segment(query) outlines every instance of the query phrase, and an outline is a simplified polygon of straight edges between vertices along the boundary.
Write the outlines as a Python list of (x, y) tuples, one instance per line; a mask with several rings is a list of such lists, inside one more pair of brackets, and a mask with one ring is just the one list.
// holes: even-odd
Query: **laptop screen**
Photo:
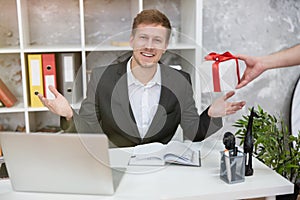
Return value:
[(108, 140), (105, 134), (62, 134), (40, 133), (30, 133), (30, 134), (10, 132), (2, 132), (0, 135), (0, 140), (3, 151), (5, 161), (13, 189), (17, 191), (45, 192), (64, 193), (89, 194), (113, 194), (114, 192), (112, 173), (109, 160), (108, 145)]

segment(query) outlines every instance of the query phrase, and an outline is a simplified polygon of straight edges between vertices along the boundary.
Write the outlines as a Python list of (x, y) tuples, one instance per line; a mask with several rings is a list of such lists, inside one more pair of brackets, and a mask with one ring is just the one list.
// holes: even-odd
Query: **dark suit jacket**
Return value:
[[(169, 142), (174, 135), (179, 125), (182, 127), (185, 138), (194, 141), (200, 141), (223, 126), (221, 118), (210, 118), (207, 113), (208, 108), (199, 116), (196, 109), (193, 94), (190, 77), (187, 73), (173, 69), (161, 63), (161, 79), (162, 81), (161, 94), (159, 102), (159, 106), (146, 135), (143, 139), (140, 137), (131, 108), (128, 95), (128, 88), (126, 72), (127, 61), (121, 63), (104, 67), (95, 68), (91, 75), (91, 79), (88, 85), (87, 93), (87, 97), (82, 103), (79, 114), (74, 111), (73, 121), (75, 125), (77, 132), (88, 133), (100, 133), (104, 132), (112, 143), (117, 146), (134, 146), (138, 144), (153, 142), (158, 142), (165, 143)], [(70, 123), (64, 125), (63, 129), (70, 133)]]

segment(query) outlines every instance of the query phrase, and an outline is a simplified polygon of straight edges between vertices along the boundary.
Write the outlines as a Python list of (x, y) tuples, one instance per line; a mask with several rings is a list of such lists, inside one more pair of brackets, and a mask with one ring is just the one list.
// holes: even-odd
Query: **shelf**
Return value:
[(25, 53), (36, 53), (53, 52), (81, 52), (82, 50), (81, 45), (55, 45), (49, 46), (39, 45), (36, 45), (32, 46), (26, 46), (24, 50)]
[(12, 113), (25, 112), (24, 104), (22, 103), (18, 103), (12, 107), (8, 108), (4, 107), (0, 108), (0, 113)]
[(22, 50), (18, 47), (6, 46), (8, 47), (2, 47), (0, 48), (0, 52), (1, 54), (14, 53), (20, 53), (21, 51)]
[(133, 49), (129, 46), (120, 46), (104, 45), (96, 45), (98, 46), (92, 45), (86, 45), (84, 49), (86, 50), (84, 51), (105, 51), (103, 52), (108, 51), (129, 51)]
[(48, 111), (48, 108), (46, 107), (38, 107), (36, 108), (32, 107), (28, 107), (27, 110), (29, 112), (35, 112), (44, 111)]
[[(36, 107), (38, 108), (32, 107), (28, 107), (26, 110), (29, 112), (39, 112), (44, 111), (48, 111), (50, 110), (46, 107)], [(82, 100), (80, 102), (73, 104), (71, 104), (71, 107), (76, 110), (78, 110), (80, 107)]]
[(192, 44), (182, 43), (178, 43), (176, 44), (169, 44), (168, 49), (171, 50), (191, 50), (196, 49), (196, 45)]
[[(162, 59), (163, 63), (182, 66), (182, 70), (190, 73), (195, 91), (199, 91), (200, 86), (196, 84), (197, 79), (195, 66), (200, 65), (201, 59), (201, 26), (202, 4), (197, 0), (76, 0), (54, 0), (50, 1), (44, 0), (0, 0), (0, 77), (18, 98), (18, 103), (10, 108), (0, 108), (0, 122), (8, 123), (8, 129), (15, 131), (17, 126), (25, 126), (27, 133), (33, 132), (46, 125), (59, 125), (59, 116), (53, 114), (45, 107), (36, 108), (30, 107), (28, 72), (28, 63), (27, 54), (55, 53), (57, 56), (61, 53), (74, 52), (80, 54), (82, 75), (82, 94), (85, 95), (90, 74), (94, 67), (106, 66), (113, 63), (120, 62), (131, 55), (132, 49), (129, 44), (132, 22), (137, 13), (145, 9), (155, 8), (166, 14), (174, 28), (167, 51)], [(81, 103), (71, 104), (73, 109), (79, 110)], [(201, 102), (201, 97), (195, 103)], [(202, 96), (198, 93), (194, 96)]]

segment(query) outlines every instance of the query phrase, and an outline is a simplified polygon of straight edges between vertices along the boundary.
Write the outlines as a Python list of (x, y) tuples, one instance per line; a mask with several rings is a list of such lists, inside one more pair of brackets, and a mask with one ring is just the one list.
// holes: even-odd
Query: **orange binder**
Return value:
[(30, 103), (31, 107), (43, 107), (43, 105), (37, 95), (38, 94), (44, 95), (43, 85), (42, 66), (42, 59), (41, 54), (29, 54), (28, 57), (28, 67), (29, 81), (30, 99)]
[(8, 88), (4, 82), (0, 79), (0, 101), (7, 107), (11, 107), (16, 103), (17, 99), (13, 94)]
[(55, 97), (48, 87), (51, 85), (57, 88), (56, 68), (55, 61), (55, 54), (42, 54), (42, 66), (43, 76), (44, 90), (44, 94), (47, 99), (55, 99)]

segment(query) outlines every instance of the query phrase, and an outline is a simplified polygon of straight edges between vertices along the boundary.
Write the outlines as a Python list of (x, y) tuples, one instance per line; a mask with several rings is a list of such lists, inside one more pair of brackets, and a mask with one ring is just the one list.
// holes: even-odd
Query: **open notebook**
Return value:
[(62, 134), (40, 133), (30, 133), (30, 134), (10, 132), (0, 132), (0, 141), (3, 151), (4, 158), (13, 189), (17, 191), (44, 192), (57, 193), (96, 194), (104, 194), (108, 195), (113, 194), (123, 175), (124, 169), (112, 169), (109, 163), (108, 140), (105, 134)]

